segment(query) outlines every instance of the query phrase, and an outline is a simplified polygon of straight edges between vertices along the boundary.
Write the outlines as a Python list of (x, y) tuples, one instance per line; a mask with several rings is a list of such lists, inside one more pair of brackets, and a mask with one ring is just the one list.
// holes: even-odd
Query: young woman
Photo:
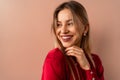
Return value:
[(43, 68), (42, 79), (43, 80), (104, 80), (103, 71), (103, 67), (100, 59), (96, 54), (92, 54), (90, 49), (89, 40), (89, 36), (90, 28), (87, 13), (84, 7), (79, 3), (75, 1), (70, 1), (62, 3), (60, 6), (59, 5), (56, 9), (54, 13), (53, 18), (52, 30), (55, 35), (57, 46), (58, 47), (50, 51), (46, 57)]

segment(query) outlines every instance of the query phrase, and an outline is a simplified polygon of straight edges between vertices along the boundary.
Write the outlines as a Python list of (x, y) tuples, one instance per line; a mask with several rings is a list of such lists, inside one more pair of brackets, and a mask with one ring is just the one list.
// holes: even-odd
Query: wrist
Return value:
[(88, 65), (84, 65), (86, 66), (82, 67), (82, 69), (86, 70), (90, 70), (90, 66)]

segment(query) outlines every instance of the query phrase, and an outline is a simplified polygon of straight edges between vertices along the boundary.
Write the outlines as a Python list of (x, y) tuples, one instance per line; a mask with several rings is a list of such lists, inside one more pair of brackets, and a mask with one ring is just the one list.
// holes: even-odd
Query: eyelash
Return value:
[(73, 25), (73, 23), (71, 22), (67, 24), (68, 26)]
[[(73, 24), (73, 22), (69, 22), (68, 24), (67, 22), (67, 26), (72, 26)], [(63, 25), (59, 23), (58, 25), (57, 23), (57, 27), (59, 27)]]
[(61, 24), (57, 24), (57, 27), (63, 26)]

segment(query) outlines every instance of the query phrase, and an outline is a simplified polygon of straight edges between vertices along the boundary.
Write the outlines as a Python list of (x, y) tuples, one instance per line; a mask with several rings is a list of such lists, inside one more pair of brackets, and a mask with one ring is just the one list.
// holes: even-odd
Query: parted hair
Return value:
[[(83, 25), (88, 27), (88, 32), (87, 30), (86, 36), (82, 35), (81, 36), (80, 44), (81, 42), (80, 47), (80, 49), (81, 47), (84, 51), (86, 55), (88, 55), (94, 66), (94, 62), (93, 61), (90, 52), (91, 54), (90, 42), (89, 38), (90, 34), (90, 27), (88, 17), (86, 10), (82, 4), (76, 1), (71, 0), (67, 2), (65, 2), (63, 3), (58, 6), (55, 10), (53, 16), (53, 20), (52, 27), (51, 28), (53, 33), (54, 33), (56, 40), (56, 46), (59, 47), (64, 53), (64, 48), (60, 41), (59, 40), (56, 35), (56, 29), (58, 17), (59, 12), (64, 9), (65, 9), (65, 8), (70, 10), (72, 14), (74, 23), (75, 23), (77, 31), (81, 32), (79, 31), (81, 31), (80, 27), (80, 23), (81, 21)], [(74, 78), (74, 74), (73, 72), (73, 76)]]

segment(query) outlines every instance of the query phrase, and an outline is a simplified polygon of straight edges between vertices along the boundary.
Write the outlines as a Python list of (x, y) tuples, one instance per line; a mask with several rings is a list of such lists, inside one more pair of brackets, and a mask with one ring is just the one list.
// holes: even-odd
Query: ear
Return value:
[(89, 28), (89, 24), (85, 25), (84, 28), (83, 34), (85, 37), (88, 32)]

